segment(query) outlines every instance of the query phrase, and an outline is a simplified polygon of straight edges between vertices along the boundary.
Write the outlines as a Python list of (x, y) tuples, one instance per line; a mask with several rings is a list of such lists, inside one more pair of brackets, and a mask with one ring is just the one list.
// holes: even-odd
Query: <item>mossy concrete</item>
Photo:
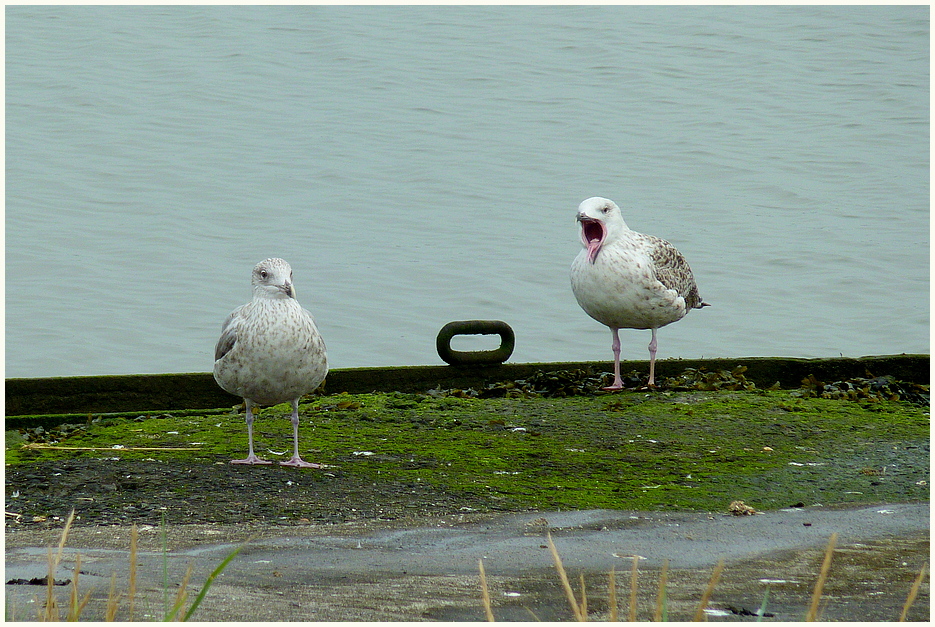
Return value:
[[(772, 620), (799, 620), (803, 616), (829, 534), (842, 532), (826, 591), (824, 617), (829, 620), (892, 620), (901, 610), (909, 585), (928, 555), (926, 504), (929, 497), (929, 409), (906, 401), (869, 398), (856, 400), (804, 397), (801, 390), (625, 391), (563, 398), (527, 397), (485, 398), (407, 392), (339, 393), (314, 397), (300, 405), (302, 456), (328, 465), (324, 470), (228, 464), (246, 451), (245, 417), (235, 398), (223, 409), (74, 415), (88, 427), (54, 432), (59, 448), (23, 448), (22, 433), (8, 433), (7, 453), (7, 565), (44, 575), (46, 546), (56, 546), (65, 515), (74, 507), (79, 518), (69, 540), (95, 565), (81, 580), (99, 587), (88, 616), (101, 616), (109, 573), (129, 561), (124, 552), (131, 522), (139, 525), (143, 549), (139, 593), (157, 607), (163, 573), (157, 528), (166, 523), (173, 583), (195, 559), (198, 583), (238, 543), (254, 538), (212, 589), (199, 611), (202, 620), (338, 620), (482, 620), (475, 565), (484, 556), (498, 620), (524, 620), (532, 609), (541, 620), (563, 620), (570, 616), (541, 537), (547, 528), (553, 534), (573, 578), (586, 577), (591, 618), (607, 617), (606, 571), (617, 568), (620, 603), (632, 553), (650, 556), (640, 567), (640, 619), (649, 619), (656, 592), (655, 572), (663, 559), (707, 554), (704, 567), (669, 569), (669, 619), (687, 621), (726, 545), (734, 555), (712, 598), (712, 607), (755, 610), (769, 579)], [(256, 422), (257, 452), (273, 461), (287, 458), (292, 443), (288, 404), (264, 409)], [(493, 545), (461, 540), (474, 553), (457, 556), (458, 574), (440, 573), (439, 556), (452, 557), (452, 535), (475, 529), (484, 541), (503, 520), (512, 521), (508, 540), (539, 566), (527, 569), (498, 537)], [(861, 504), (903, 503), (862, 508), (869, 521), (893, 525), (882, 531), (859, 521), (841, 526), (828, 516), (860, 514)], [(34, 592), (8, 589), (8, 604), (22, 617)], [(783, 531), (797, 536), (798, 551), (777, 553), (772, 543)], [(734, 519), (725, 512), (736, 499), (765, 514)], [(930, 604), (925, 587), (909, 620), (927, 617)], [(740, 547), (743, 534), (774, 549)], [(713, 543), (711, 530), (734, 527)], [(322, 549), (315, 556), (298, 557), (310, 547)], [(71, 561), (56, 576), (70, 577)]]
[[(724, 510), (732, 500), (742, 500), (757, 509), (774, 509), (798, 504), (908, 501), (928, 499), (929, 409), (901, 401), (852, 401), (797, 397), (781, 391), (631, 392), (587, 397), (477, 399), (400, 393), (332, 394), (301, 405), (302, 423), (300, 433), (303, 457), (374, 483), (397, 482), (430, 485), (448, 494), (457, 494), (491, 509), (570, 508)], [(183, 416), (105, 417), (68, 437), (60, 446), (96, 448), (100, 450), (25, 448), (15, 444), (5, 452), (8, 466), (72, 458), (177, 461), (189, 466), (223, 463), (246, 452), (244, 415), (235, 408), (224, 412), (190, 412)], [(291, 450), (289, 406), (285, 404), (263, 410), (256, 424), (257, 450), (283, 453)], [(301, 503), (284, 503), (279, 516), (301, 516)]]

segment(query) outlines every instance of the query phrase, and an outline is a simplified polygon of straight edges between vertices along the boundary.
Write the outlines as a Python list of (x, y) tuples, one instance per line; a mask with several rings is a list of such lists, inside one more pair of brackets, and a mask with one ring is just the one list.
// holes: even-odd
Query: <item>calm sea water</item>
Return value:
[[(597, 194), (616, 200), (631, 228), (670, 239), (690, 261), (703, 297), (712, 305), (659, 332), (659, 357), (824, 356), (929, 352), (929, 7), (834, 7), (115, 7), (7, 6), (6, 10), (6, 377), (210, 371), (221, 320), (250, 296), (250, 270), (265, 256), (282, 256), (293, 266), (300, 302), (314, 313), (328, 345), (332, 367), (435, 364), (434, 335), (451, 319), (505, 319), (516, 331), (516, 362), (611, 359), (610, 332), (580, 311), (570, 291), (568, 269), (580, 246), (574, 216), (579, 201)], [(649, 331), (622, 332), (624, 358), (646, 360)], [(490, 348), (496, 338), (474, 338), (455, 347)]]

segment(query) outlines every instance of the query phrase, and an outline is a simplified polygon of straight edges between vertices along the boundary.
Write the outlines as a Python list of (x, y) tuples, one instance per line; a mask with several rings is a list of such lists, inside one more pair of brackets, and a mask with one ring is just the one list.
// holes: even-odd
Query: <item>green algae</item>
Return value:
[[(694, 391), (690, 392), (635, 392), (568, 398), (462, 398), (403, 393), (340, 394), (315, 398), (301, 405), (300, 449), (304, 458), (329, 465), (325, 473), (349, 473), (373, 482), (377, 491), (381, 482), (423, 484), (485, 502), (490, 509), (689, 509), (724, 511), (732, 500), (741, 500), (759, 510), (799, 505), (920, 500), (928, 499), (929, 410), (900, 401), (859, 402), (797, 397), (785, 391)], [(247, 452), (243, 413), (235, 411), (191, 412), (183, 416), (105, 416), (54, 445), (96, 450), (7, 447), (7, 465), (76, 457), (175, 460), (191, 464), (224, 463)], [(265, 409), (255, 423), (258, 454), (269, 459), (285, 459), (292, 451), (288, 404)]]

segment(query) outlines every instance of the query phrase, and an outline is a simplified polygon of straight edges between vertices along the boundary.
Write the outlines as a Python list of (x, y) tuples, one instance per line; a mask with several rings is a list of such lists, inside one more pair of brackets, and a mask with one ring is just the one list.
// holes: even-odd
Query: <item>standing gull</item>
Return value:
[(656, 332), (658, 328), (679, 320), (691, 309), (708, 305), (701, 298), (690, 268), (682, 255), (666, 240), (629, 230), (618, 206), (610, 199), (593, 197), (583, 201), (578, 208), (577, 220), (580, 224), (583, 248), (572, 263), (571, 270), (572, 289), (578, 303), (588, 315), (610, 328), (613, 335), (614, 383), (605, 390), (620, 390), (623, 386), (620, 371), (620, 342), (618, 332), (620, 328), (651, 329), (649, 386), (654, 387), (654, 365), (657, 345)]
[(292, 269), (284, 259), (270, 258), (257, 264), (252, 272), (253, 300), (237, 308), (225, 320), (215, 351), (214, 377), (222, 389), (245, 399), (249, 449), (247, 459), (231, 460), (231, 464), (268, 464), (273, 463), (259, 458), (254, 453), (253, 428), (253, 406), (291, 402), (294, 447), (292, 458), (281, 465), (320, 469), (321, 465), (301, 460), (298, 447), (298, 404), (300, 397), (316, 389), (324, 379), (328, 370), (325, 346), (310, 313), (297, 303), (292, 280)]

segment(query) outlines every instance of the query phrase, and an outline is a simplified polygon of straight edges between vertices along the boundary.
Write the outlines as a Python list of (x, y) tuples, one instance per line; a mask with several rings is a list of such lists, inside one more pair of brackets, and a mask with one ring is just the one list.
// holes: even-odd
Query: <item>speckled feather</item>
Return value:
[(266, 405), (289, 401), (311, 392), (321, 384), (328, 371), (326, 349), (312, 317), (293, 297), (272, 293), (257, 286), (257, 273), (263, 264), (271, 271), (276, 270), (291, 279), (291, 269), (284, 260), (269, 259), (257, 265), (254, 271), (254, 300), (232, 311), (223, 324), (221, 335), (216, 345), (214, 375), (219, 385), (228, 392), (249, 399), (257, 404)]
[(675, 290), (685, 301), (686, 309), (702, 308), (702, 300), (689, 265), (680, 252), (667, 241), (651, 235), (637, 234), (640, 238), (645, 240), (650, 253), (656, 279), (667, 288)]
[(606, 390), (616, 391), (624, 388), (620, 372), (620, 341), (618, 332), (620, 328), (651, 329), (652, 338), (648, 347), (650, 358), (648, 386), (654, 387), (654, 369), (657, 346), (657, 329), (682, 319), (691, 309), (708, 305), (701, 298), (689, 265), (679, 251), (666, 241), (654, 236), (642, 234), (629, 229), (618, 206), (611, 200), (599, 196), (585, 199), (579, 206), (577, 218), (583, 247), (571, 265), (571, 284), (576, 300), (588, 315), (610, 328), (613, 336), (612, 350), (614, 354), (614, 381)]
[[(606, 199), (594, 198), (590, 211), (595, 219), (606, 225), (606, 231), (599, 248), (592, 258), (586, 245), (576, 258), (571, 269), (572, 288), (579, 305), (592, 317), (609, 327), (645, 329), (659, 328), (683, 318), (690, 309), (704, 306), (689, 265), (679, 251), (667, 241), (657, 237), (636, 232), (628, 228), (617, 205)], [(609, 207), (606, 215), (602, 210), (603, 205)]]

